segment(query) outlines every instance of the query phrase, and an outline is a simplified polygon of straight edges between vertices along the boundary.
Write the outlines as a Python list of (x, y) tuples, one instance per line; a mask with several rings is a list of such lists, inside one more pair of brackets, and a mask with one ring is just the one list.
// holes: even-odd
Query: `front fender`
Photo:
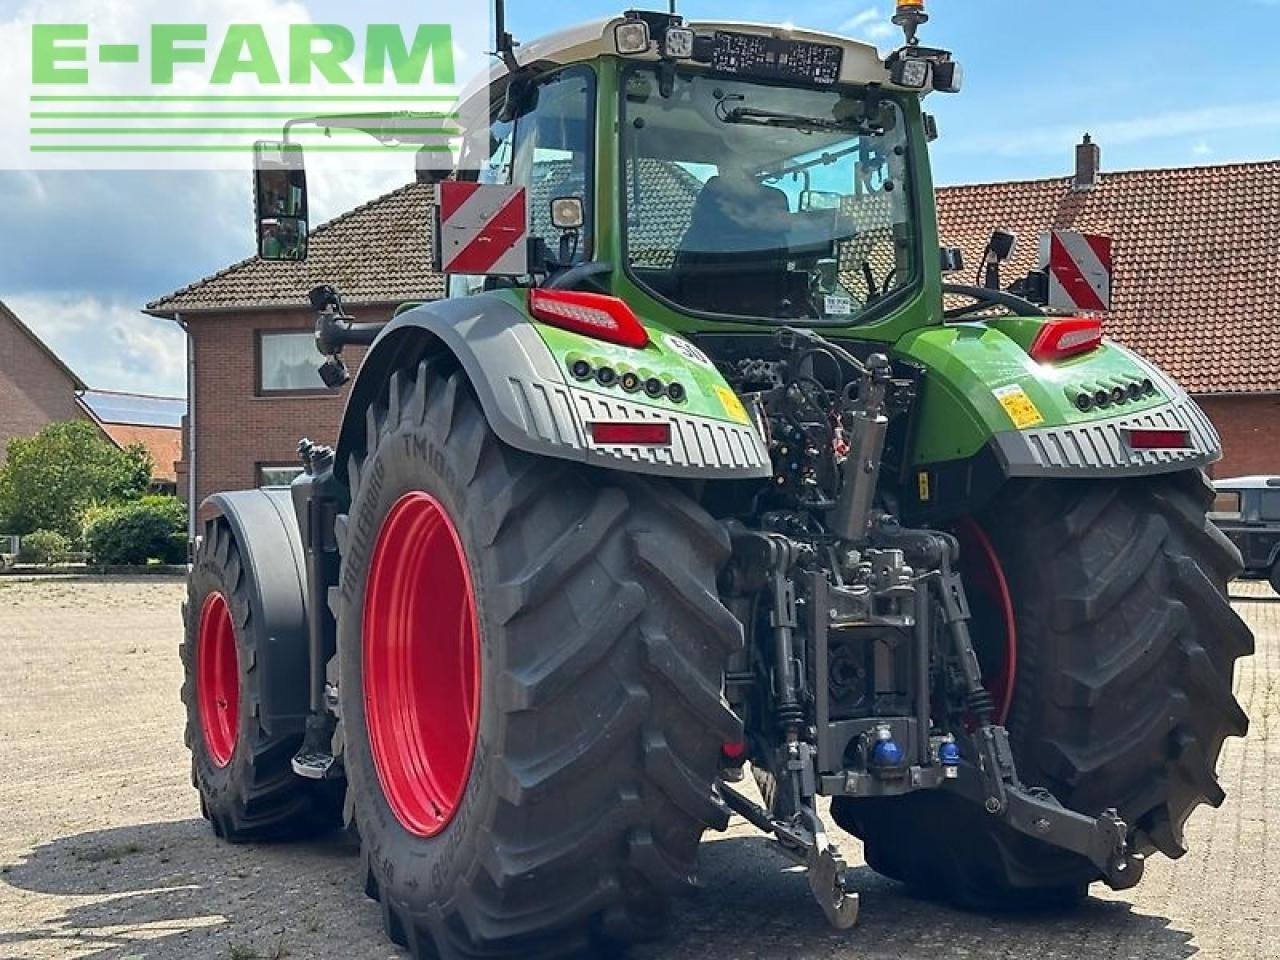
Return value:
[(303, 733), (309, 710), (309, 645), (307, 624), (305, 555), (289, 489), (281, 490), (253, 490), (214, 494), (204, 502), (201, 515), (225, 518), (239, 547), (243, 575), (248, 582), (255, 641), (255, 668), (259, 677), (260, 700), (257, 706), (261, 725), (272, 737)]
[[(709, 416), (703, 403), (691, 401), (682, 408), (571, 380), (566, 371), (566, 358), (583, 354), (629, 355), (674, 370), (685, 364), (689, 383), (706, 384), (711, 376), (728, 390), (714, 370), (694, 369), (695, 361), (681, 357), (658, 335), (646, 351), (632, 351), (558, 329), (550, 336), (518, 307), (515, 295), (509, 293), (436, 301), (397, 315), (369, 349), (348, 402), (338, 447), (339, 463), (345, 463), (347, 455), (364, 448), (365, 410), (383, 395), (390, 375), (434, 349), (446, 349), (461, 364), (495, 433), (506, 445), (534, 454), (644, 474), (695, 479), (759, 478), (771, 475), (768, 451), (747, 417)], [(599, 446), (593, 442), (588, 425), (597, 420), (665, 421), (672, 425), (672, 443), (669, 447)]]

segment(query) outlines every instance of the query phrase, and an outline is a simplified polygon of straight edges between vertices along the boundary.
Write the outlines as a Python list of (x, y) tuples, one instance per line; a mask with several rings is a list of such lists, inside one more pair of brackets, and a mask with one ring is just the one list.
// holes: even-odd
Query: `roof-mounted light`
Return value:
[(649, 25), (644, 20), (625, 20), (615, 28), (615, 43), (617, 51), (620, 55), (632, 56), (647, 53), (651, 46), (651, 37)]
[(693, 57), (696, 39), (696, 34), (691, 28), (680, 26), (669, 26), (666, 30), (663, 39), (663, 55), (670, 59), (689, 59)]
[(929, 21), (929, 16), (925, 9), (924, 0), (898, 0), (895, 15), (892, 20), (894, 24), (900, 26), (904, 31), (908, 44), (915, 44), (918, 30), (920, 26)]
[(928, 60), (901, 58), (894, 63), (891, 69), (891, 78), (895, 85), (914, 90), (923, 90), (930, 82), (931, 65)]
[(910, 44), (891, 54), (885, 62), (889, 69), (892, 82), (901, 87), (914, 90), (922, 90), (931, 85), (934, 91), (946, 93), (958, 93), (963, 85), (963, 68), (955, 61), (951, 52), (941, 49), (925, 47), (915, 44)]

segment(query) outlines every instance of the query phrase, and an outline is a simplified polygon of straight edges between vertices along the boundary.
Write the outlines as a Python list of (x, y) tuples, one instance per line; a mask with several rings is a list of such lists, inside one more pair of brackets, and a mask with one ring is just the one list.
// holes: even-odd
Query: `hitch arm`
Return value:
[(961, 764), (961, 776), (948, 783), (1020, 833), (1083, 856), (1097, 866), (1108, 884), (1116, 891), (1133, 887), (1141, 878), (1145, 864), (1141, 855), (1131, 850), (1127, 841), (1128, 826), (1113, 808), (1095, 818), (1067, 809), (1045, 789), (1026, 787), (1020, 782), (1006, 729), (993, 721), (991, 697), (981, 685), (981, 675), (968, 627), (969, 610), (960, 576), (951, 567), (952, 551), (943, 550), (940, 568), (929, 580), (937, 595), (942, 615), (948, 629), (967, 689), (967, 703), (979, 722), (971, 737), (978, 765)]

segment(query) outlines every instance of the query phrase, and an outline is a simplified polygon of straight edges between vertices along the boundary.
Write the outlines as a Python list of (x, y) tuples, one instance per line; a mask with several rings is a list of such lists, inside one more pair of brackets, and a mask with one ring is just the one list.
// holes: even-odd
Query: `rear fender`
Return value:
[[(1146, 476), (1207, 467), (1221, 458), (1221, 442), (1210, 421), (1183, 389), (1146, 359), (1110, 341), (1083, 356), (1056, 363), (1039, 363), (1031, 358), (1026, 348), (1044, 318), (1003, 318), (987, 323), (950, 324), (911, 332), (896, 345), (898, 355), (926, 369), (904, 480), (908, 513), (915, 517), (959, 514), (980, 508), (1010, 478), (1089, 479)], [(1138, 450), (1128, 447), (1127, 431), (1135, 428), (1186, 429), (1192, 446), (1179, 450)], [(1126, 398), (1082, 410), (1080, 396), (1120, 390)], [(1132, 395), (1128, 388), (1148, 381), (1152, 388)]]
[(271, 737), (303, 733), (309, 711), (309, 664), (306, 595), (305, 556), (289, 490), (252, 490), (216, 494), (206, 499), (200, 514), (226, 519), (240, 551), (243, 575), (248, 580), (256, 650), (254, 667), (259, 677), (260, 701), (257, 705), (261, 726)]
[[(687, 358), (671, 346), (671, 335), (650, 330), (654, 342), (644, 351), (629, 352), (666, 370), (681, 370), (686, 383), (699, 384), (700, 394), (681, 407), (573, 381), (566, 371), (568, 357), (622, 354), (626, 349), (560, 330), (548, 334), (519, 308), (515, 294), (505, 293), (436, 301), (396, 315), (373, 344), (362, 365), (346, 408), (338, 448), (339, 476), (344, 477), (349, 456), (365, 451), (366, 410), (383, 396), (393, 371), (415, 364), (435, 350), (444, 349), (458, 361), (472, 385), (492, 429), (506, 445), (534, 454), (631, 472), (692, 479), (761, 478), (771, 474), (768, 452), (754, 426), (709, 362), (698, 364), (696, 348), (681, 341), (693, 353)], [(596, 446), (588, 428), (593, 420), (667, 421), (672, 425), (671, 447)], [(724, 402), (721, 386), (736, 410)], [(713, 402), (720, 416), (708, 415)]]

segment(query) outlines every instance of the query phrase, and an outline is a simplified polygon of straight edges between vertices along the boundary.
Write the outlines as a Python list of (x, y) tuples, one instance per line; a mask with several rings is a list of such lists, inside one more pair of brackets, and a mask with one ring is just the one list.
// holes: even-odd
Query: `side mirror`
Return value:
[(309, 206), (304, 157), (301, 145), (275, 142), (259, 142), (254, 145), (254, 180), (255, 218), (258, 254), (261, 259), (274, 262), (301, 262), (307, 258), (309, 231)]

